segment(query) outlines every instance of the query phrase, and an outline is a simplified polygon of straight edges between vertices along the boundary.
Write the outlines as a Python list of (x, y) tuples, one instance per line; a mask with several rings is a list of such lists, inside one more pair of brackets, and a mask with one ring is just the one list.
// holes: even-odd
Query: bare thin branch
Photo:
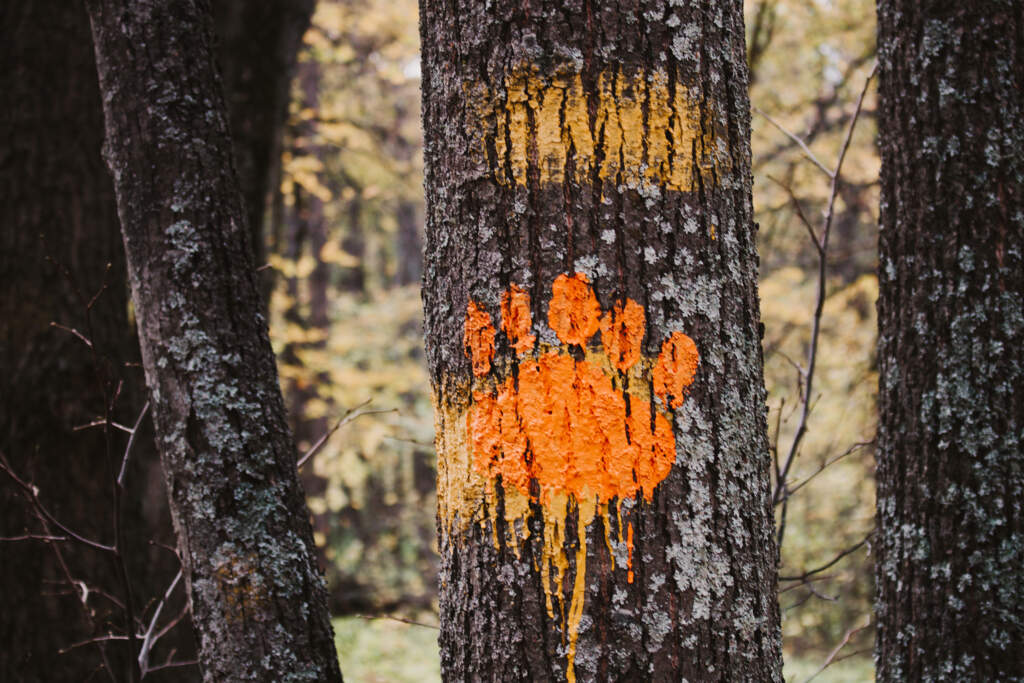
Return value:
[(836, 657), (839, 653), (849, 642), (854, 635), (870, 627), (872, 622), (871, 622), (870, 614), (863, 625), (849, 629), (836, 647), (829, 654), (821, 668), (806, 680), (805, 683), (809, 683), (811, 681), (823, 672), (832, 664), (836, 661)]
[(798, 136), (788, 130), (784, 126), (758, 107), (754, 106), (752, 110), (759, 115), (766, 119), (768, 122), (798, 145), (806, 157), (811, 162), (830, 179), (834, 177), (832, 172), (818, 159), (803, 140)]
[(121, 467), (117, 479), (117, 485), (123, 489), (124, 480), (128, 463), (132, 448), (135, 442), (137, 433), (142, 422), (150, 407), (150, 402), (147, 400), (140, 412), (130, 432), (131, 435), (125, 449)]
[(368, 399), (352, 408), (348, 409), (333, 427), (332, 427), (316, 441), (313, 445), (298, 461), (296, 467), (300, 469), (309, 460), (320, 451), (327, 442), (330, 437), (342, 427), (364, 415), (397, 412), (397, 409), (375, 410), (358, 410), (370, 403), (373, 399)]
[(86, 344), (90, 349), (93, 348), (93, 344), (87, 337), (77, 330), (60, 324), (55, 322), (51, 322), (50, 325), (56, 328), (61, 329), (72, 334)]

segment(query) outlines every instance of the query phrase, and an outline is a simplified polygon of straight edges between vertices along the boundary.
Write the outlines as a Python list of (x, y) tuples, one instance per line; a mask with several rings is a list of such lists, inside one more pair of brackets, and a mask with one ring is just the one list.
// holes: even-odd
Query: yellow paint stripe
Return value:
[(595, 177), (602, 181), (637, 187), (646, 186), (686, 192), (695, 190), (698, 175), (708, 185), (715, 179), (714, 169), (728, 165), (728, 153), (719, 149), (712, 120), (681, 83), (670, 89), (670, 78), (664, 70), (626, 72), (621, 69), (607, 69), (599, 75), (593, 91), (586, 91), (580, 73), (542, 76), (533, 68), (521, 68), (506, 76), (503, 91), (491, 92), (481, 86), (463, 87), (475, 120), (468, 122), (474, 134), (494, 137), (495, 158), (488, 159), (494, 179), (501, 185), (527, 185), (533, 172), (541, 183), (561, 184), (569, 178), (582, 184)]

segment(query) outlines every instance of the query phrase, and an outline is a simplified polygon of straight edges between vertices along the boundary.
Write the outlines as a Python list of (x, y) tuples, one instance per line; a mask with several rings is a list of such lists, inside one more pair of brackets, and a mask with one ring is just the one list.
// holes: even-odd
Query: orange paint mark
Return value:
[[(658, 413), (652, 423), (650, 403), (627, 395), (632, 414), (627, 415), (627, 398), (598, 367), (557, 352), (549, 352), (519, 364), (518, 392), (511, 377), (498, 387), (497, 395), (475, 392), (468, 424), (473, 445), (475, 466), (482, 475), (497, 476), (528, 494), (530, 479), (536, 479), (540, 487), (540, 501), (548, 504), (556, 494), (569, 494), (580, 500), (596, 497), (601, 502), (631, 497), (642, 489), (649, 500), (655, 486), (667, 475), (675, 458), (674, 438), (670, 422)], [(533, 457), (527, 462), (527, 452)]]
[(626, 538), (628, 556), (627, 557), (627, 579), (628, 583), (633, 583), (634, 579), (633, 564), (633, 527), (630, 521), (627, 528), (627, 540)]
[(501, 297), (502, 327), (512, 346), (518, 354), (525, 354), (533, 348), (537, 337), (530, 333), (532, 325), (532, 319), (530, 299), (529, 294), (517, 285), (513, 284)]
[(491, 323), (490, 315), (477, 303), (471, 300), (467, 307), (467, 313), (464, 331), (464, 345), (467, 355), (471, 358), (474, 376), (484, 376), (489, 372), (495, 349), (494, 341), (495, 337), (495, 330)]
[(684, 402), (686, 391), (695, 379), (699, 358), (699, 354), (695, 344), (691, 338), (681, 332), (674, 332), (663, 344), (659, 358), (653, 370), (654, 393), (674, 409), (679, 408)]
[[(445, 407), (439, 429), (439, 510), (448, 524), (491, 521), (496, 547), (505, 541), (498, 527), (499, 495), (504, 499), (504, 516), (515, 552), (531, 527), (526, 523), (540, 502), (542, 510), (542, 552), (537, 560), (548, 616), (562, 625), (567, 657), (566, 680), (575, 680), (574, 655), (585, 602), (588, 527), (601, 514), (611, 555), (610, 519), (615, 501), (641, 497), (650, 502), (656, 486), (670, 474), (677, 453), (671, 411), (681, 405), (687, 389), (694, 380), (699, 357), (692, 339), (677, 331), (664, 342), (658, 359), (644, 357), (645, 312), (642, 306), (627, 298), (603, 313), (586, 274), (560, 275), (553, 282), (547, 322), (562, 343), (558, 346), (539, 344), (533, 332), (530, 294), (513, 283), (501, 298), (501, 328), (518, 358), (516, 376), (490, 377), (496, 331), (489, 315), (476, 301), (468, 303), (464, 342), (476, 375), (468, 408)], [(621, 506), (617, 506), (619, 540), (627, 544), (627, 581), (633, 583), (634, 530), (631, 521), (624, 528)], [(566, 527), (575, 512), (577, 544), (574, 549)], [(584, 347), (584, 354), (570, 354), (569, 345)], [(587, 346), (600, 329), (600, 345)], [(656, 403), (650, 392), (650, 386), (663, 402)]]
[(548, 322), (550, 327), (558, 336), (562, 342), (568, 344), (583, 345), (597, 332), (600, 322), (600, 306), (585, 274), (577, 273), (572, 276), (561, 274), (556, 278), (552, 286), (552, 297), (549, 307)]
[(626, 371), (640, 360), (642, 350), (641, 345), (645, 331), (645, 313), (643, 307), (631, 299), (626, 299), (625, 303), (617, 302), (612, 310), (607, 311), (600, 319), (601, 337), (604, 348), (612, 362), (618, 369)]
[[(600, 503), (633, 497), (641, 492), (649, 501), (657, 484), (667, 476), (675, 459), (675, 441), (670, 419), (645, 398), (626, 391), (595, 361), (579, 360), (559, 349), (521, 360), (516, 380), (510, 377), (484, 391), (475, 391), (466, 423), (476, 472), (490, 478), (498, 478), (528, 496), (531, 480), (538, 482), (540, 503), (546, 505), (566, 494), (578, 501), (595, 499)], [(640, 361), (645, 324), (643, 307), (628, 298), (601, 317), (597, 299), (585, 274), (559, 275), (553, 284), (549, 316), (552, 327), (565, 344), (584, 344), (600, 326), (607, 359), (620, 370), (628, 370)], [(664, 401), (671, 394), (673, 408), (681, 404), (682, 388), (692, 383), (697, 361), (696, 348), (689, 336), (676, 332), (666, 341), (654, 371), (654, 385)], [(528, 293), (513, 284), (502, 298), (502, 327), (521, 356), (534, 346)], [(493, 354), (494, 331), (488, 315), (473, 301), (467, 311), (466, 338), (483, 342), (466, 343), (473, 353), (475, 370), (478, 346)], [(483, 373), (490, 369), (488, 358)]]

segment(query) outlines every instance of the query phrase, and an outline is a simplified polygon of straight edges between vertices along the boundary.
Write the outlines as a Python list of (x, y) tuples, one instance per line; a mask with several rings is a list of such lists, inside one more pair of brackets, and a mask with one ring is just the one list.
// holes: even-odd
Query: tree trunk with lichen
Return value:
[(749, 111), (741, 4), (733, 1), (607, 3), (422, 0), (421, 15), (428, 210), (424, 297), (428, 362), (436, 399), (441, 575), (442, 668), (445, 680), (700, 680), (781, 680), (779, 615), (775, 596), (776, 554), (771, 531), (764, 389), (758, 331), (757, 260), (751, 210)]
[(93, 0), (88, 2), (106, 120), (106, 157), (113, 176), (156, 431), (190, 596), (205, 680), (340, 681), (322, 578), (317, 570), (311, 530), (295, 468), (296, 454), (286, 424), (285, 413), (257, 288), (246, 216), (234, 171), (224, 103), (211, 52), (212, 34), (208, 4), (197, 0)]
[(1020, 2), (950, 3), (884, 0), (878, 2), (880, 74), (880, 143), (882, 159), (879, 326), (878, 532), (875, 545), (877, 593), (877, 674), (880, 681), (931, 680), (980, 681), (1024, 680), (1024, 360), (1024, 113), (1024, 11)]

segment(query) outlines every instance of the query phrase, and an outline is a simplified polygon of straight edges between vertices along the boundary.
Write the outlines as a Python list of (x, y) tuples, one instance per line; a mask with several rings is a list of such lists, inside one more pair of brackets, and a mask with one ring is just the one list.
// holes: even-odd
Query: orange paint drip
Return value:
[(576, 272), (574, 275), (560, 274), (553, 283), (548, 319), (549, 326), (564, 344), (584, 345), (597, 332), (600, 322), (600, 306), (585, 274)]
[(633, 527), (631, 522), (629, 522), (627, 528), (627, 536), (626, 540), (627, 546), (627, 580), (630, 584), (634, 582), (633, 561)]
[(659, 358), (653, 370), (654, 393), (674, 409), (678, 408), (683, 404), (687, 389), (694, 381), (699, 361), (699, 354), (693, 339), (681, 332), (674, 332), (663, 344)]
[(467, 313), (464, 331), (464, 345), (467, 355), (471, 359), (474, 375), (480, 377), (489, 373), (495, 349), (494, 341), (495, 337), (495, 331), (489, 314), (477, 303), (471, 300), (467, 307)]
[(641, 345), (645, 331), (645, 315), (643, 307), (631, 299), (626, 299), (625, 303), (619, 302), (601, 317), (600, 324), (602, 344), (612, 362), (619, 370), (626, 371), (641, 359)]
[(508, 338), (511, 345), (518, 354), (525, 354), (533, 348), (537, 337), (530, 333), (532, 325), (532, 319), (530, 298), (528, 293), (517, 285), (513, 284), (502, 296), (501, 300), (502, 322), (502, 328)]

